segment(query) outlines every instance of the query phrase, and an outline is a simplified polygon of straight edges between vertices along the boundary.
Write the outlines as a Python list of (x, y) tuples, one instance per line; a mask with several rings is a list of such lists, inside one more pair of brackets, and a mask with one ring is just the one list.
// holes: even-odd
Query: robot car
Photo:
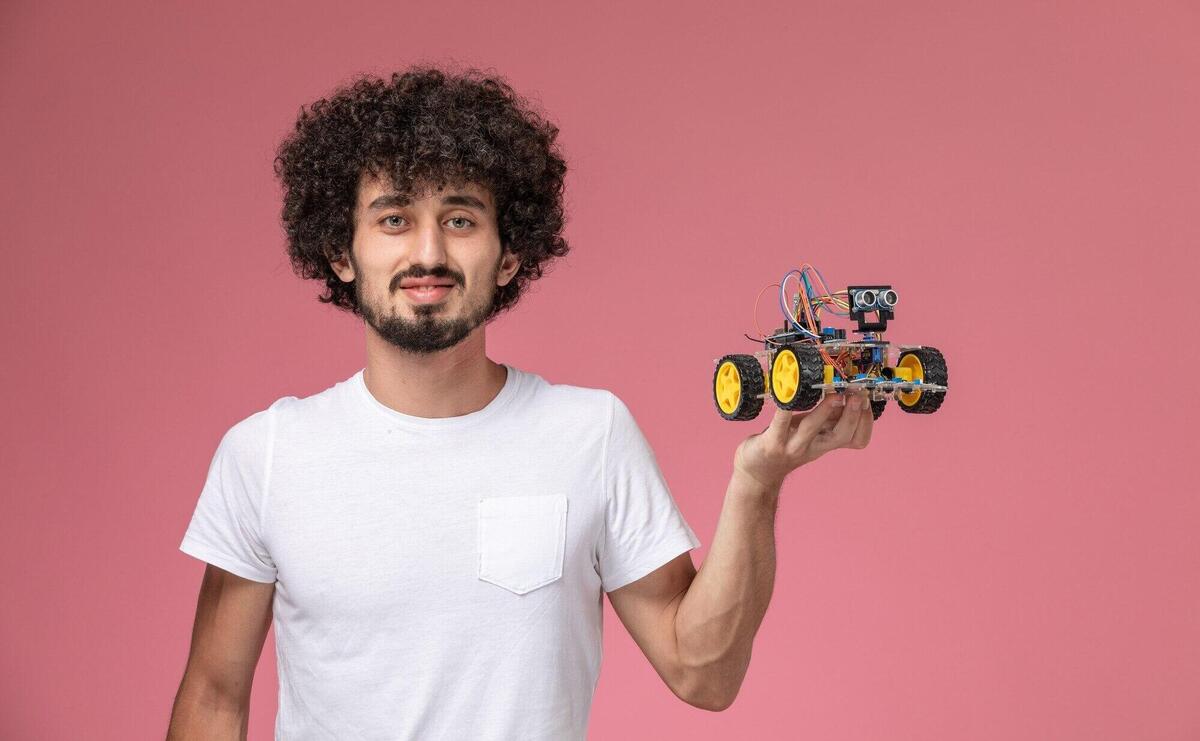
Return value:
[[(751, 354), (730, 354), (714, 360), (713, 393), (718, 412), (725, 420), (744, 421), (757, 418), (768, 394), (781, 409), (800, 411), (813, 409), (828, 393), (860, 388), (867, 390), (874, 420), (880, 417), (890, 396), (907, 413), (931, 414), (941, 407), (948, 389), (947, 367), (941, 352), (934, 347), (917, 345), (892, 345), (881, 338), (897, 302), (897, 293), (888, 285), (859, 285), (831, 294), (820, 273), (807, 263), (785, 274), (779, 285), (779, 302), (785, 325), (768, 336), (746, 338), (764, 344), (764, 349)], [(859, 326), (853, 331), (863, 337), (847, 341), (845, 329), (820, 326), (822, 309), (834, 315), (847, 316)], [(787, 298), (788, 280), (796, 276), (800, 287), (790, 303)], [(815, 281), (825, 292), (814, 290)], [(870, 313), (876, 314), (874, 322), (867, 318)]]

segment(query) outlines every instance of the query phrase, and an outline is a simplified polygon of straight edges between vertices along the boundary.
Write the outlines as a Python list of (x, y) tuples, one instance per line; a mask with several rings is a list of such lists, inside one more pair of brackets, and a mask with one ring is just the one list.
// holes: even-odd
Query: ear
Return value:
[(504, 286), (508, 284), (519, 270), (521, 266), (521, 258), (506, 247), (503, 250), (500, 265), (497, 274), (497, 286)]
[(354, 268), (349, 259), (349, 254), (348, 249), (344, 249), (336, 253), (334, 257), (329, 258), (330, 265), (337, 276), (344, 282), (352, 282), (355, 278), (355, 273)]

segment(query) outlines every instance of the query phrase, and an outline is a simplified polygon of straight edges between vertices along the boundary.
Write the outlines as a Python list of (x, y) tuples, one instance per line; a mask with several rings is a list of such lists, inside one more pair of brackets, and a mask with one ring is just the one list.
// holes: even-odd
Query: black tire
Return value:
[(769, 392), (776, 405), (783, 409), (791, 411), (805, 411), (813, 408), (820, 402), (824, 391), (820, 388), (812, 388), (812, 384), (821, 384), (824, 379), (824, 359), (816, 347), (804, 344), (790, 344), (782, 347), (772, 354), (769, 367), (773, 373), (776, 358), (782, 353), (789, 351), (795, 355), (799, 372), (799, 385), (794, 395), (789, 401), (781, 401), (776, 394), (773, 379), (768, 384)]
[[(905, 351), (901, 353), (898, 363), (902, 361), (907, 355), (915, 355), (922, 366), (924, 378), (922, 382), (948, 386), (948, 372), (944, 358), (940, 351), (932, 347), (923, 347)], [(897, 402), (903, 411), (916, 414), (931, 414), (941, 407), (947, 392), (939, 391), (937, 392), (922, 392), (914, 404), (908, 405), (897, 397)]]
[[(712, 380), (713, 398), (718, 412), (724, 419), (734, 421), (747, 421), (755, 419), (760, 413), (764, 403), (765, 382), (761, 364), (755, 356), (746, 354), (731, 354), (722, 357), (717, 363)], [(737, 369), (740, 384), (738, 401), (732, 413), (726, 413), (722, 407), (717, 392), (717, 380), (722, 367), (727, 361)]]

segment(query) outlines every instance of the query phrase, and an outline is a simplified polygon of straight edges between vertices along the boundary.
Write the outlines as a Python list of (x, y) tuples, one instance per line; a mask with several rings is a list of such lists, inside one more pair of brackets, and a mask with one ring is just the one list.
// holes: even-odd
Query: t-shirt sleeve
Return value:
[(241, 577), (268, 584), (276, 580), (276, 567), (264, 544), (261, 530), (262, 508), (268, 478), (275, 411), (268, 408), (238, 422), (227, 431), (219, 443), (208, 470), (207, 477), (180, 547), (183, 552)]
[(682, 515), (671, 494), (651, 448), (627, 406), (619, 397), (610, 393), (610, 424), (604, 450), (603, 476), (607, 499), (604, 534), (600, 542), (598, 567), (604, 591), (609, 592), (637, 580), (681, 554), (700, 545), (699, 540)]

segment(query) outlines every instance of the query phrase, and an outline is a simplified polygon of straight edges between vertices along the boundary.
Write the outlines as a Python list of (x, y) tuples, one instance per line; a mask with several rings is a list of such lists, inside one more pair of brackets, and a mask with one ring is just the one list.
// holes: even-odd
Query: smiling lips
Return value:
[(417, 303), (435, 303), (445, 298), (455, 286), (444, 279), (424, 278), (420, 279), (404, 280), (401, 284), (401, 289), (409, 299)]

